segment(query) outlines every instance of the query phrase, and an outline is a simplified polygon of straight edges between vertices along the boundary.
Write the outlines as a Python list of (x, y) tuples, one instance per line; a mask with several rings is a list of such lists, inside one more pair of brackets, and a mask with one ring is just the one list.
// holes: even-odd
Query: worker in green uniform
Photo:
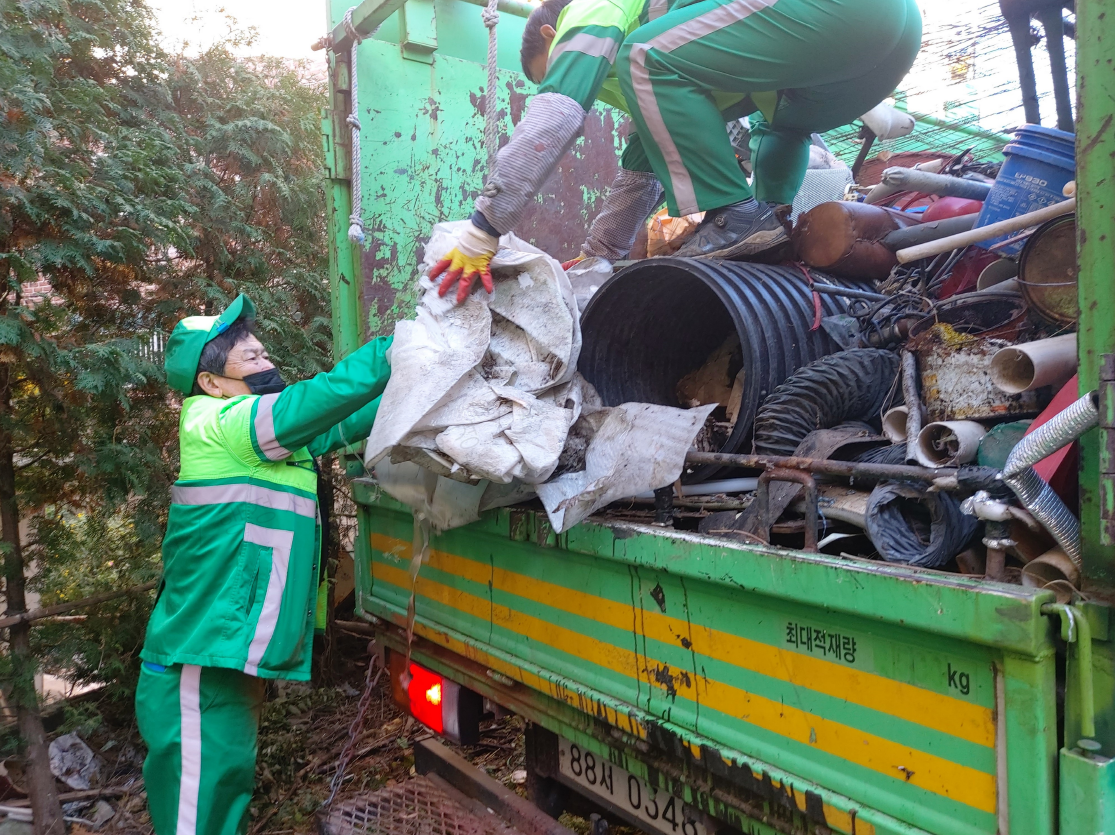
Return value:
[[(736, 259), (754, 257), (782, 246), (787, 235), (769, 205), (791, 203), (808, 165), (810, 135), (850, 123), (891, 94), (912, 65), (920, 47), (921, 19), (915, 0), (546, 0), (528, 19), (522, 50), (524, 72), (541, 86), (504, 148), (456, 248), (430, 272), (446, 293), (454, 283), (462, 300), (479, 276), (490, 287), (489, 263), (501, 235), (514, 227), (543, 182), (580, 133), (586, 111), (597, 99), (630, 112), (635, 128), (621, 159), (621, 171), (589, 238), (586, 253), (621, 258), (662, 189), (673, 217), (705, 211), (704, 221), (677, 255)], [(725, 120), (758, 112), (752, 127), (753, 189), (738, 165), (725, 128)]]
[(167, 530), (163, 543), (163, 576), (146, 634), (136, 704), (139, 730), (149, 749), (143, 771), (155, 835), (233, 835), (246, 832), (254, 779), (257, 733), (264, 679), (309, 680), (321, 547), (315, 457), (364, 439), (370, 431), (389, 375), (389, 338), (375, 339), (311, 380), (286, 385), (253, 331), (255, 311), (252, 302), (241, 294), (218, 316), (192, 316), (179, 321), (166, 344), (165, 365), (169, 386), (185, 395), (180, 418), (180, 475), (173, 485)]

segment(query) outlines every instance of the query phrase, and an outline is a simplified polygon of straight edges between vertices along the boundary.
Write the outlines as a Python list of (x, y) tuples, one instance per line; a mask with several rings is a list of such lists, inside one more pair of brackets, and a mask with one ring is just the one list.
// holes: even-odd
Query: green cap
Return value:
[(192, 392), (200, 358), (206, 344), (225, 331), (240, 317), (255, 318), (256, 314), (255, 306), (247, 296), (241, 294), (218, 316), (193, 316), (185, 318), (177, 323), (166, 345), (164, 363), (168, 384), (174, 389), (188, 396)]

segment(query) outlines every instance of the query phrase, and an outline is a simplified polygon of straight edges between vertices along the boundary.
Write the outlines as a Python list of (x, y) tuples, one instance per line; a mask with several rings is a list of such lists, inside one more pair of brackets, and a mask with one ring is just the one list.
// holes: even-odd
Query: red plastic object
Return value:
[[(1078, 496), (1078, 446), (1075, 442), (1058, 450), (1035, 465), (1034, 469), (1056, 492), (1069, 508), (1076, 508)], [(1033, 421), (1026, 434), (1031, 433), (1065, 409), (1079, 398), (1078, 387), (1078, 377), (1074, 376), (1057, 394), (1046, 409)]]
[(964, 253), (954, 267), (949, 277), (942, 286), (938, 297), (943, 300), (958, 294), (968, 292), (975, 289), (979, 275), (988, 265), (1000, 259), (998, 255), (974, 246)]
[(443, 676), (413, 664), (410, 668), (411, 678), (408, 688), (408, 693), (411, 713), (420, 722), (440, 734), (444, 732), (444, 724), (442, 706), (444, 685)]
[(980, 212), (983, 207), (983, 201), (950, 196), (940, 198), (930, 205), (923, 214), (923, 222), (931, 222)]

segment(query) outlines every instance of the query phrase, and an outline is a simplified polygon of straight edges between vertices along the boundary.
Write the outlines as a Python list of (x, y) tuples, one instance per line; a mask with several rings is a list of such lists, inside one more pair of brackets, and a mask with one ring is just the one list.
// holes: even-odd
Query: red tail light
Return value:
[(420, 722), (435, 732), (463, 744), (474, 744), (479, 741), (479, 724), (483, 711), (483, 701), (480, 695), (437, 673), (412, 662), (407, 676), (405, 657), (398, 652), (389, 652), (388, 661), (394, 701), (409, 712)]
[(412, 663), (410, 667), (410, 680), (407, 690), (412, 716), (439, 734), (444, 733), (444, 723), (442, 711), (444, 680), (442, 676)]

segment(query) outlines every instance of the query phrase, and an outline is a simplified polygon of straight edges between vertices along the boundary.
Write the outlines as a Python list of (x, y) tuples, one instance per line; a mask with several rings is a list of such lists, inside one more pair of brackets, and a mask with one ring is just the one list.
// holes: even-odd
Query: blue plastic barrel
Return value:
[[(1028, 123), (1016, 131), (1015, 139), (1004, 148), (1005, 160), (977, 220), (976, 228), (1030, 212), (1065, 200), (1062, 191), (1067, 182), (1075, 178), (1075, 134)], [(1025, 241), (1019, 240), (995, 250), (1004, 255), (1012, 255), (1021, 250)], [(981, 242), (977, 245), (986, 249), (1019, 233), (1018, 232)]]

